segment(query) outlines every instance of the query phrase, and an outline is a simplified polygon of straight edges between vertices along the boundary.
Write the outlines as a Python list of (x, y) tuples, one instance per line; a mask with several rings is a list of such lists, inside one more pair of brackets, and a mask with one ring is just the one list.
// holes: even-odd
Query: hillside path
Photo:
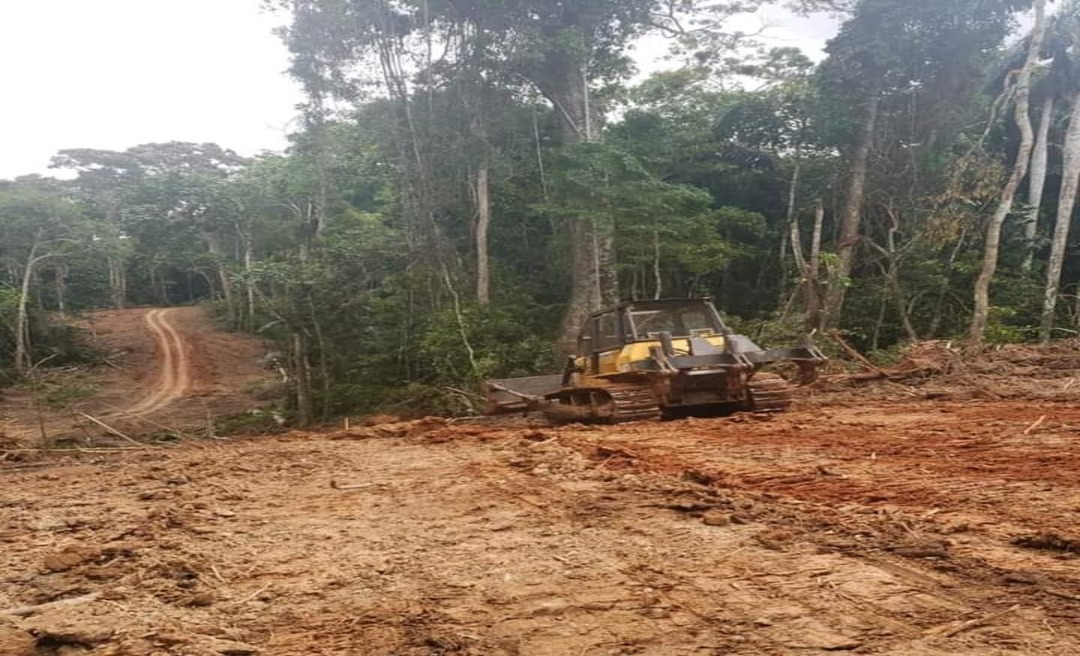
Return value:
[(251, 336), (221, 331), (200, 307), (178, 307), (170, 308), (138, 308), (92, 312), (75, 323), (86, 330), (93, 345), (107, 354), (109, 365), (86, 370), (45, 373), (41, 392), (27, 388), (6, 390), (0, 394), (0, 449), (13, 443), (30, 447), (47, 440), (91, 440), (109, 432), (84, 416), (88, 415), (129, 436), (172, 431), (204, 430), (215, 418), (240, 413), (260, 405), (256, 390), (272, 378), (269, 372), (259, 365), (268, 347)]

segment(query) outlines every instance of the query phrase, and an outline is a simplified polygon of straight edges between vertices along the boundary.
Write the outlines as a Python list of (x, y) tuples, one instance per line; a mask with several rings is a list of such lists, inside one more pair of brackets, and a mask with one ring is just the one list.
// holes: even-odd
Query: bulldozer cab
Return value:
[(579, 336), (577, 353), (581, 367), (594, 375), (612, 374), (620, 371), (619, 360), (626, 345), (644, 342), (657, 342), (664, 335), (678, 340), (707, 339), (718, 346), (722, 344), (722, 336), (730, 332), (708, 298), (693, 299), (671, 299), (628, 302), (592, 315), (583, 328)]

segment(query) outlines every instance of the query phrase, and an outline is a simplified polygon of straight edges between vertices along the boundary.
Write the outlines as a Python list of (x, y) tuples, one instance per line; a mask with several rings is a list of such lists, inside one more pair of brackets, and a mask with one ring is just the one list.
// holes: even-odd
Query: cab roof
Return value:
[(660, 309), (673, 306), (712, 305), (712, 298), (707, 296), (705, 297), (673, 298), (659, 299), (649, 299), (625, 301), (593, 313), (589, 316), (597, 316), (628, 309)]

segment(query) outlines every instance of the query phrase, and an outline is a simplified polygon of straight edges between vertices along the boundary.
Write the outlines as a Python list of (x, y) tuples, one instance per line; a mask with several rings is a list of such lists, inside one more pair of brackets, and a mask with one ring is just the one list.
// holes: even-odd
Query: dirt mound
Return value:
[(953, 371), (961, 360), (961, 351), (954, 347), (953, 343), (939, 340), (914, 343), (904, 351), (898, 364), (890, 373), (893, 377), (912, 378), (918, 378), (936, 376), (947, 374)]
[(827, 403), (842, 395), (864, 401), (919, 397), (934, 399), (961, 400), (981, 399), (988, 400), (1019, 399), (1055, 401), (1080, 401), (1080, 339), (1069, 339), (1047, 345), (1003, 345), (976, 351), (965, 351), (957, 343), (938, 340), (915, 343), (907, 348), (894, 366), (861, 372), (829, 376), (816, 386), (814, 395), (818, 401)]

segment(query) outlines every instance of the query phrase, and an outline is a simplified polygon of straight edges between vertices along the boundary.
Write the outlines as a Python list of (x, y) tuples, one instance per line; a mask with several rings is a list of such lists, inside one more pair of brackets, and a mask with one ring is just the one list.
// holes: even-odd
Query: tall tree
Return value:
[(853, 14), (826, 48), (829, 56), (820, 68), (823, 121), (848, 162), (843, 204), (839, 212), (834, 281), (829, 286), (826, 303), (827, 323), (834, 325), (839, 321), (861, 237), (869, 162), (876, 142), (880, 137), (878, 126), (884, 102), (910, 97), (922, 88), (935, 87), (937, 79), (950, 78), (959, 86), (984, 62), (987, 52), (999, 46), (1007, 33), (1013, 13), (1026, 4), (1021, 0), (960, 0), (943, 4), (935, 0), (862, 0), (854, 6)]
[(16, 373), (24, 373), (32, 366), (29, 309), (31, 286), (36, 279), (39, 266), (45, 261), (63, 256), (73, 238), (74, 224), (78, 216), (76, 208), (54, 181), (30, 177), (0, 189), (0, 244), (0, 256), (7, 260), (10, 269), (18, 274), (18, 297), (14, 328), (14, 346), (13, 362)]
[[(1040, 338), (1044, 343), (1049, 341), (1052, 334), (1066, 248), (1080, 184), (1080, 62), (1076, 58), (1076, 49), (1080, 43), (1080, 3), (1072, 2), (1054, 17), (1050, 32), (1054, 55), (1053, 81), (1062, 83), (1065, 88), (1066, 105), (1069, 109), (1068, 125), (1061, 145), (1062, 153), (1061, 182), (1049, 257), (1047, 263), (1042, 314), (1040, 324)], [(1033, 156), (1032, 178), (1036, 177), (1035, 164), (1038, 153)], [(1043, 121), (1050, 120), (1044, 116)]]
[(975, 344), (982, 343), (989, 318), (990, 302), (990, 286), (998, 266), (1002, 226), (1012, 209), (1015, 195), (1029, 168), (1031, 152), (1034, 144), (1034, 132), (1030, 116), (1029, 101), (1032, 74), (1040, 56), (1046, 25), (1045, 16), (1046, 0), (1035, 0), (1035, 21), (1031, 34), (1026, 56), (1021, 66), (1016, 72), (1013, 92), (1015, 96), (1014, 121), (1020, 133), (1020, 140), (1015, 160), (996, 209), (986, 226), (982, 267), (975, 284), (974, 295), (974, 305), (968, 336)]

